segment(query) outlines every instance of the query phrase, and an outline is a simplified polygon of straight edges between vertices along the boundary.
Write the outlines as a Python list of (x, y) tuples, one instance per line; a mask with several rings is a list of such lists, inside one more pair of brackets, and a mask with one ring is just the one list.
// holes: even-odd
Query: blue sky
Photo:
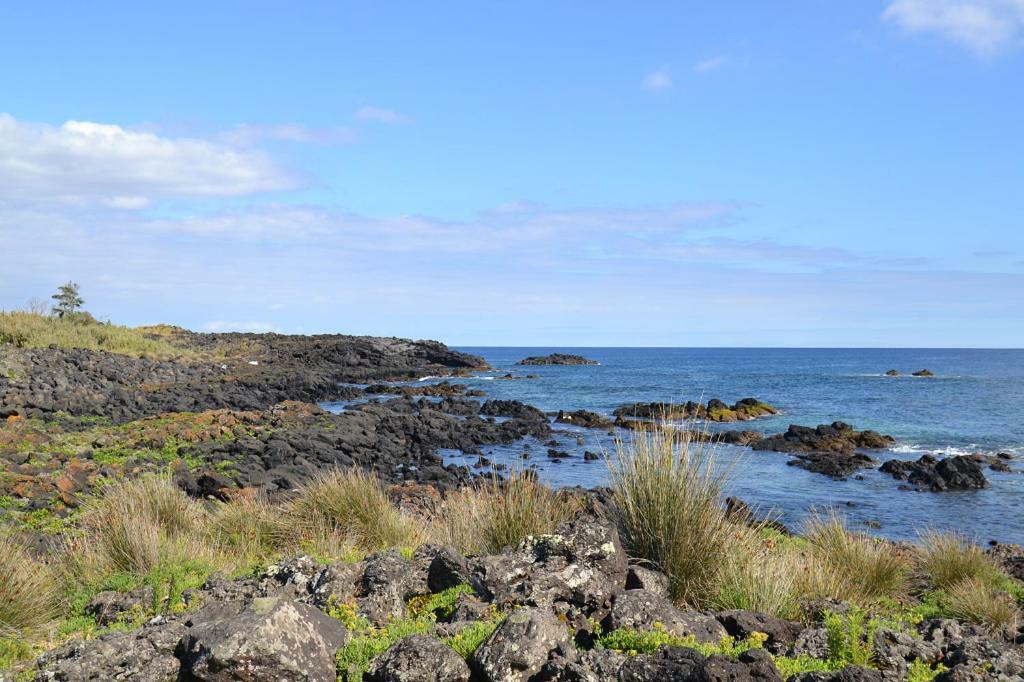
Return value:
[(335, 331), (435, 338), (465, 345), (1023, 346), (1024, 336), (1024, 0), (917, 0), (694, 3), (239, 3), (15, 2), (0, 8), (0, 250), (0, 308), (18, 308), (73, 278), (97, 315), (130, 324), (165, 321), (203, 330)]

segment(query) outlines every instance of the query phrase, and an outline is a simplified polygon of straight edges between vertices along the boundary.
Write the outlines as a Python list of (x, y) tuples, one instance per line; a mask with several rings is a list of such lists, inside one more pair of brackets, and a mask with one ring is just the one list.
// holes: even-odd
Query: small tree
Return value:
[(69, 282), (64, 285), (60, 286), (57, 293), (50, 297), (58, 303), (52, 308), (52, 312), (59, 317), (63, 318), (72, 316), (84, 303), (79, 292), (79, 285), (73, 282)]

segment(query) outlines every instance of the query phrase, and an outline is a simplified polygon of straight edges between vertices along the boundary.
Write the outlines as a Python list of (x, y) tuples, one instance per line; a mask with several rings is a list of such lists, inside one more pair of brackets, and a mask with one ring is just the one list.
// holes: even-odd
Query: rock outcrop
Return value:
[(890, 474), (898, 480), (904, 480), (916, 489), (937, 492), (953, 490), (962, 490), (981, 489), (987, 487), (988, 483), (978, 462), (970, 456), (964, 455), (939, 459), (927, 454), (915, 461), (897, 460), (888, 460), (880, 467), (880, 471)]
[(557, 353), (553, 353), (545, 356), (531, 356), (523, 359), (515, 364), (519, 365), (529, 366), (554, 365), (578, 366), (581, 365), (599, 365), (597, 361), (589, 359), (581, 355)]

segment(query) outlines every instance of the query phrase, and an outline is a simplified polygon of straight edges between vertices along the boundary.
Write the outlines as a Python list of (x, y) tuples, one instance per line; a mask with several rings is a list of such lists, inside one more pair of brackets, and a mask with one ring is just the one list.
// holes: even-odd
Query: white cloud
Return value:
[(673, 88), (673, 80), (667, 66), (666, 66), (647, 74), (643, 80), (644, 87), (652, 91), (665, 91)]
[(409, 117), (389, 109), (369, 106), (358, 109), (353, 116), (357, 120), (375, 122), (391, 125), (410, 123), (413, 120)]
[(80, 121), (69, 121), (60, 126), (22, 122), (0, 112), (0, 202), (24, 203), (45, 202), (95, 203), (121, 209), (142, 207), (155, 198), (174, 197), (230, 197), (286, 189), (295, 185), (294, 179), (261, 151), (242, 150), (203, 139), (162, 137), (154, 133), (127, 130), (119, 126)]
[(698, 73), (704, 73), (716, 70), (728, 64), (730, 58), (726, 55), (720, 55), (709, 59), (699, 60), (694, 66), (694, 71)]
[(980, 56), (990, 56), (1017, 41), (1024, 28), (1024, 0), (892, 0), (882, 14), (884, 20), (893, 22), (910, 32), (935, 33), (961, 45)]

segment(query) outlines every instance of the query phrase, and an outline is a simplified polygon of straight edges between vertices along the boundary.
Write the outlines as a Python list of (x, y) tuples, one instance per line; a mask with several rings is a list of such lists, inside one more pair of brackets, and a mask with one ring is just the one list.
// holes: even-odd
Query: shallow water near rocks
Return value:
[[(712, 430), (738, 428), (775, 433), (792, 423), (812, 426), (837, 420), (895, 436), (897, 444), (892, 450), (869, 453), (876, 459), (916, 459), (926, 452), (944, 456), (977, 452), (1014, 454), (1011, 474), (984, 470), (991, 487), (980, 491), (925, 493), (899, 490), (900, 482), (873, 469), (861, 472), (861, 480), (838, 481), (787, 465), (788, 455), (727, 446), (719, 447), (719, 462), (732, 464), (730, 492), (796, 528), (812, 508), (836, 507), (847, 517), (851, 526), (896, 539), (911, 539), (927, 527), (962, 530), (980, 541), (1024, 542), (1024, 350), (898, 349), (682, 349), (462, 347), (457, 349), (483, 356), (496, 370), (457, 380), (496, 398), (519, 400), (547, 411), (585, 409), (608, 415), (618, 406), (632, 402), (706, 400), (717, 397), (731, 404), (742, 397), (757, 397), (778, 407), (781, 415), (737, 424), (712, 424)], [(483, 448), (484, 457), (511, 467), (535, 466), (542, 479), (556, 486), (606, 484), (606, 468), (603, 460), (584, 461), (583, 452), (613, 452), (614, 438), (600, 431), (555, 424), (557, 449), (569, 455), (557, 462), (548, 458), (548, 445), (534, 441)], [(578, 353), (601, 363), (595, 366), (515, 366), (520, 358), (554, 352)], [(446, 460), (471, 466), (479, 456), (445, 451)], [(933, 378), (912, 377), (909, 373), (926, 368), (935, 373)], [(899, 370), (901, 377), (884, 376), (889, 369)], [(509, 373), (522, 379), (497, 379)]]

